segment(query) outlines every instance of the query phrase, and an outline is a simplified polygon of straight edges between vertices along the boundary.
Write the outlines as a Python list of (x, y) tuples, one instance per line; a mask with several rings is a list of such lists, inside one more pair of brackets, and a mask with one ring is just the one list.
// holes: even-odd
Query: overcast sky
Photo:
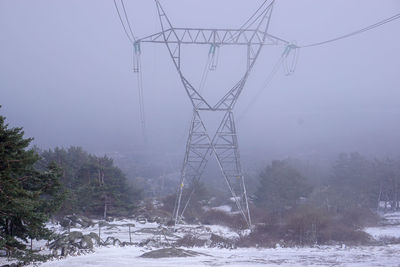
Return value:
[[(23, 126), (27, 135), (35, 138), (35, 143), (44, 148), (59, 146), (79, 145), (93, 152), (143, 150), (140, 126), (136, 76), (132, 71), (132, 47), (123, 32), (112, 0), (0, 0), (0, 114), (5, 115), (12, 126)], [(283, 52), (284, 47), (265, 47), (239, 101), (235, 111), (241, 149), (245, 155), (254, 151), (277, 156), (359, 151), (366, 154), (397, 155), (400, 148), (400, 20), (354, 37), (318, 47), (301, 49), (295, 74), (287, 77), (281, 69), (267, 88), (258, 94), (273, 66)], [(400, 0), (338, 0), (334, 1), (312, 0), (277, 0), (274, 8), (269, 32), (288, 41), (295, 41), (300, 45), (326, 40), (364, 27), (400, 12)], [(183, 153), (191, 112), (191, 106), (164, 45), (142, 44), (144, 94), (149, 150)], [(182, 27), (219, 27), (238, 28), (258, 7), (263, 1), (227, 0), (160, 0), (174, 25)], [(212, 73), (203, 94), (211, 99), (222, 95), (241, 78), (245, 65), (245, 49), (223, 48), (221, 52), (218, 70)], [(136, 37), (142, 37), (160, 30), (154, 1), (146, 0), (126, 0), (127, 9)], [(198, 85), (208, 52), (208, 46), (183, 50), (183, 71), (194, 85)]]

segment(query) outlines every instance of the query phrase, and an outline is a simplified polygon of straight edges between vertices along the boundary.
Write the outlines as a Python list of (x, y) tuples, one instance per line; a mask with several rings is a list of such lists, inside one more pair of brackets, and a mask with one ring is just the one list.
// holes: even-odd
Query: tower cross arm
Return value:
[(253, 29), (218, 29), (196, 28), (173, 28), (169, 28), (157, 33), (141, 38), (136, 41), (139, 43), (159, 43), (182, 44), (217, 45), (215, 46), (232, 45), (288, 45), (290, 42), (259, 30)]

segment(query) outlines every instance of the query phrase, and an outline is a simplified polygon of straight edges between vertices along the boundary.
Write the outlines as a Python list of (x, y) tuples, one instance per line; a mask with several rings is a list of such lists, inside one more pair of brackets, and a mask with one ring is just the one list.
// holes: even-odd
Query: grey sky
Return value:
[[(1, 112), (13, 126), (23, 126), (27, 135), (35, 137), (35, 143), (43, 147), (80, 145), (94, 152), (133, 149), (142, 149), (136, 79), (132, 71), (132, 48), (121, 28), (112, 0), (56, 0), (0, 0), (0, 96)], [(400, 59), (400, 20), (349, 39), (319, 47), (302, 49), (295, 75), (285, 76), (281, 70), (247, 113), (243, 114), (244, 109), (263, 85), (267, 76), (283, 51), (283, 47), (265, 48), (236, 108), (241, 147), (245, 154), (255, 151), (277, 155), (348, 151), (358, 151), (369, 154), (396, 154), (400, 147), (400, 77), (399, 65)], [(278, 0), (273, 11), (270, 33), (301, 45), (332, 38), (359, 29), (400, 12), (400, 2), (396, 0), (373, 1), (369, 0), (338, 0), (334, 1), (306, 0), (296, 1)], [(150, 148), (183, 153), (191, 108), (165, 47), (161, 45), (144, 45), (142, 49), (146, 115)], [(162, 4), (173, 23), (178, 26), (225, 27), (239, 27), (263, 1), (225, 0), (161, 0)], [(210, 74), (210, 80), (204, 93), (211, 98), (219, 96), (239, 79), (244, 66), (244, 50), (221, 49), (221, 59), (218, 71)], [(139, 37), (160, 30), (154, 2), (147, 0), (125, 0), (135, 33)], [(208, 47), (197, 50), (189, 48), (184, 55), (185, 72), (197, 86), (207, 55)]]

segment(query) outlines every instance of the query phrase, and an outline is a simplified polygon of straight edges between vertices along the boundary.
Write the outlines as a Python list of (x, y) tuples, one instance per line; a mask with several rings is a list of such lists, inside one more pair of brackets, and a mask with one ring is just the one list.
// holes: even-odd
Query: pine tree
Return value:
[(0, 116), (0, 248), (6, 248), (7, 250), (24, 249), (25, 245), (23, 241), (27, 242), (30, 239), (46, 239), (51, 232), (45, 228), (45, 223), (53, 212), (55, 212), (62, 202), (61, 186), (58, 179), (60, 175), (60, 171), (54, 164), (50, 164), (44, 171), (39, 171), (35, 168), (35, 164), (39, 159), (38, 154), (32, 149), (28, 149), (33, 138), (24, 138), (24, 133), (22, 128), (10, 128), (5, 122), (5, 117)]
[(255, 203), (260, 207), (265, 208), (271, 212), (281, 214), (285, 209), (289, 209), (294, 207), (298, 204), (301, 197), (307, 197), (311, 190), (312, 189), (306, 178), (301, 175), (297, 170), (293, 168), (285, 161), (274, 160), (263, 172), (261, 172), (259, 180), (260, 184), (258, 189), (255, 193)]
[(137, 189), (129, 186), (126, 176), (119, 168), (115, 166), (112, 159), (106, 156), (100, 157), (89, 154), (79, 147), (71, 147), (67, 149), (58, 148), (41, 152), (42, 159), (41, 162), (43, 166), (54, 160), (62, 170), (63, 174), (61, 178), (61, 182), (67, 190), (67, 198), (64, 202), (60, 215), (75, 213), (101, 217), (126, 215), (130, 214), (141, 197), (141, 192)]

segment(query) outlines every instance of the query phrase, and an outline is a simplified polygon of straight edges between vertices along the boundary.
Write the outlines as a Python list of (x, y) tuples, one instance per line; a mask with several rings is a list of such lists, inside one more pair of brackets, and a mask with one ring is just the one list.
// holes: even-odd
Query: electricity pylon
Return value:
[[(183, 190), (188, 187), (187, 180), (196, 186), (201, 177), (211, 154), (214, 155), (220, 169), (235, 202), (248, 227), (251, 227), (251, 219), (245, 183), (240, 161), (240, 156), (233, 110), (236, 103), (259, 56), (264, 45), (289, 45), (287, 41), (268, 34), (268, 30), (274, 1), (265, 1), (262, 5), (241, 28), (235, 29), (178, 28), (173, 26), (158, 0), (155, 0), (161, 26), (161, 31), (146, 37), (137, 39), (134, 46), (135, 50), (135, 71), (140, 71), (140, 43), (158, 43), (165, 44), (193, 107), (191, 125), (188, 136), (178, 192), (174, 213), (175, 225), (180, 222), (195, 188), (188, 195), (185, 205), (182, 205), (182, 198)], [(221, 46), (247, 46), (247, 66), (244, 74), (234, 87), (229, 90), (216, 104), (212, 105), (206, 101), (201, 94), (186, 78), (181, 67), (181, 49), (182, 45), (209, 45), (213, 63), (209, 66), (214, 69), (216, 52)], [(223, 115), (216, 132), (212, 135), (207, 130), (201, 116), (202, 111), (211, 111)]]

